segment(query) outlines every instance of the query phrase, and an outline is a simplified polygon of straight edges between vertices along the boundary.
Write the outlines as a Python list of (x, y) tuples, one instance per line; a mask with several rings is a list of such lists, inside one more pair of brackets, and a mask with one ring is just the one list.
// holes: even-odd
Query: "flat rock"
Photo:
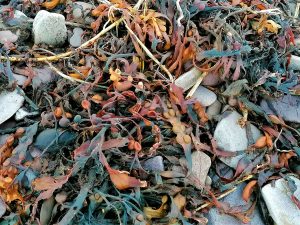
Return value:
[(164, 171), (163, 157), (161, 156), (156, 156), (147, 160), (143, 163), (143, 168), (146, 170), (156, 172), (160, 172)]
[(23, 105), (24, 99), (24, 98), (22, 95), (18, 94), (17, 90), (12, 91), (14, 92), (4, 91), (0, 94), (0, 103), (2, 107), (0, 107), (0, 124), (1, 124), (7, 120), (15, 114), (19, 108)]
[(215, 116), (219, 115), (220, 111), (221, 111), (222, 105), (217, 99), (216, 101), (207, 108), (206, 113), (209, 119), (213, 119)]
[(34, 19), (33, 26), (34, 40), (35, 44), (39, 44), (42, 43), (54, 46), (58, 46), (63, 44), (66, 41), (67, 37), (67, 29), (65, 23), (65, 19), (63, 15), (55, 13), (50, 13), (44, 10), (40, 10), (42, 11), (39, 11)]
[[(226, 214), (222, 214), (215, 208), (211, 208), (207, 216), (208, 220), (208, 225), (221, 225), (225, 224), (232, 225), (243, 225), (244, 223), (234, 217), (231, 216)], [(240, 185), (239, 185), (237, 189), (232, 193), (227, 196), (223, 199), (222, 198), (221, 202), (225, 202), (230, 204), (231, 207), (237, 206), (238, 207), (242, 207), (244, 211), (248, 209), (251, 205), (251, 202), (247, 203), (242, 199), (242, 191), (246, 184), (244, 183)], [(245, 224), (265, 225), (264, 224), (264, 223), (259, 212), (258, 208), (256, 207), (253, 213), (250, 217), (251, 221)]]
[(266, 113), (275, 115), (280, 116), (286, 121), (300, 123), (300, 96), (296, 96), (286, 95), (282, 97), (274, 100), (264, 100), (261, 102), (261, 106)]
[(200, 185), (196, 183), (195, 186), (200, 189), (201, 189), (201, 185), (204, 185), (207, 177), (207, 175), (211, 165), (211, 161), (210, 157), (203, 152), (199, 151), (196, 151), (192, 153), (192, 169), (191, 171), (192, 173), (197, 179), (200, 183)]
[[(246, 150), (248, 146), (253, 143), (248, 143), (248, 140), (245, 127), (243, 128), (238, 124), (238, 120), (243, 117), (235, 111), (231, 112), (224, 118), (218, 123), (214, 133), (214, 137), (217, 143), (217, 145), (221, 150), (233, 152), (242, 151)], [(233, 157), (221, 157), (219, 159), (232, 168), (236, 168), (238, 161), (245, 155), (243, 154)], [(254, 126), (250, 124), (250, 127), (254, 143), (261, 135), (261, 132)]]
[(202, 106), (206, 107), (212, 105), (217, 99), (217, 95), (215, 93), (208, 89), (202, 86), (199, 86), (196, 90), (192, 96), (193, 97), (199, 101), (202, 105)]
[[(268, 210), (276, 225), (300, 225), (300, 211), (298, 207), (292, 202), (291, 197), (291, 192), (289, 188), (287, 183), (288, 181), (282, 178), (277, 180), (274, 187), (270, 184), (265, 185), (262, 189), (262, 195), (267, 206)], [(292, 176), (288, 176), (294, 183), (297, 188), (293, 195), (300, 200), (300, 180)]]
[(177, 79), (175, 81), (175, 85), (184, 89), (184, 91), (186, 91), (193, 86), (201, 75), (201, 73), (198, 69), (194, 67), (189, 71), (183, 74)]

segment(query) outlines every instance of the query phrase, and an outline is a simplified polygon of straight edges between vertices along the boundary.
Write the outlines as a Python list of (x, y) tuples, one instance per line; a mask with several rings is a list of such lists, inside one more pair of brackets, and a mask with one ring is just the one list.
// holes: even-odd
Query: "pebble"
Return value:
[(274, 100), (262, 100), (261, 105), (262, 109), (268, 114), (272, 114), (274, 115), (281, 116), (285, 121), (292, 122), (300, 123), (300, 97), (298, 96), (297, 96), (286, 95), (282, 97)]
[[(246, 150), (249, 145), (254, 143), (248, 143), (248, 139), (246, 133), (246, 127), (243, 128), (238, 124), (238, 120), (243, 117), (236, 111), (231, 112), (224, 118), (218, 123), (214, 133), (214, 137), (216, 141), (217, 145), (221, 150), (233, 152), (242, 151)], [(236, 168), (238, 162), (246, 153), (233, 157), (220, 157), (220, 160), (232, 168)], [(254, 142), (261, 136), (261, 132), (254, 126), (250, 124), (252, 136), (254, 140)]]
[(217, 95), (212, 91), (202, 86), (199, 86), (196, 90), (192, 96), (193, 97), (200, 102), (202, 106), (206, 107), (212, 105), (217, 99)]
[(210, 157), (203, 152), (199, 151), (196, 151), (192, 153), (192, 168), (191, 172), (197, 179), (200, 183), (201, 184), (196, 183), (194, 184), (197, 188), (202, 189), (201, 185), (205, 185), (207, 176), (209, 170), (211, 165), (211, 161)]
[[(239, 220), (232, 216), (225, 214), (220, 213), (217, 208), (211, 208), (207, 215), (208, 221), (208, 225), (220, 225), (224, 224), (237, 225), (243, 225), (246, 223), (243, 223)], [(242, 207), (244, 211), (248, 209), (250, 207), (251, 203), (247, 203), (241, 198), (243, 189), (246, 185), (247, 184), (243, 183), (237, 187), (236, 191), (235, 191), (219, 201), (229, 203), (231, 207)], [(258, 208), (256, 207), (252, 215), (250, 216), (251, 222), (245, 224), (265, 225), (259, 212)]]
[[(300, 225), (300, 211), (298, 207), (292, 202), (291, 197), (291, 192), (288, 187), (287, 180), (282, 178), (277, 180), (274, 187), (270, 184), (265, 185), (262, 189), (262, 195), (267, 206), (269, 212), (276, 225)], [(300, 180), (292, 176), (288, 176), (294, 183), (296, 188), (297, 188), (293, 195), (298, 199), (300, 199)]]
[(0, 42), (1, 44), (12, 43), (16, 42), (18, 38), (18, 36), (10, 31), (11, 30), (3, 30), (5, 31), (0, 31)]
[(28, 112), (25, 108), (21, 108), (16, 112), (15, 117), (15, 118), (18, 122), (19, 121), (23, 119), (28, 116), (32, 116), (37, 115), (40, 113), (38, 112)]
[[(0, 94), (0, 102), (2, 106), (0, 109), (0, 125), (14, 115), (17, 111), (23, 104), (24, 101), (24, 97), (22, 95), (18, 94), (17, 90), (12, 91), (14, 92), (4, 91)], [(5, 104), (5, 107), (3, 107), (4, 106)]]
[[(72, 143), (75, 139), (76, 138), (76, 134), (72, 132), (68, 131), (61, 133), (62, 131), (54, 129), (45, 129), (45, 130), (38, 134), (38, 135), (35, 141), (34, 146), (42, 151), (48, 148), (47, 152), (55, 152), (61, 149), (62, 147), (67, 146)], [(58, 135), (57, 141), (55, 141), (55, 140)]]
[(74, 47), (78, 47), (80, 46), (82, 42), (81, 37), (84, 32), (83, 29), (79, 28), (74, 28), (72, 37), (71, 37), (69, 42), (71, 46), (72, 45)]
[(50, 13), (44, 10), (40, 10), (42, 11), (39, 11), (34, 19), (33, 26), (34, 40), (35, 44), (39, 44), (42, 43), (54, 46), (58, 46), (63, 45), (67, 38), (67, 29), (65, 23), (65, 19), (63, 15), (55, 13)]
[(143, 163), (143, 168), (146, 170), (156, 172), (161, 172), (165, 170), (163, 162), (163, 157), (161, 156), (156, 156), (147, 160)]
[(54, 80), (57, 76), (49, 67), (43, 67), (39, 68), (33, 68), (35, 75), (32, 80), (32, 87), (35, 89), (39, 88), (44, 84), (48, 84)]
[(214, 86), (218, 85), (221, 81), (221, 78), (219, 74), (217, 73), (208, 73), (204, 78), (201, 84), (207, 86)]
[(186, 91), (192, 87), (196, 82), (199, 77), (200, 77), (201, 73), (197, 68), (192, 68), (191, 70), (183, 74), (177, 79), (175, 81), (175, 85), (184, 89), (184, 91)]
[(27, 79), (27, 77), (25, 76), (13, 73), (13, 76), (16, 80), (18, 85), (23, 86), (21, 85), (25, 85), (24, 84)]
[(81, 22), (90, 12), (94, 7), (93, 5), (85, 2), (82, 2), (78, 1), (73, 4), (73, 9), (72, 13), (74, 20), (74, 21)]
[(289, 63), (288, 68), (294, 70), (298, 70), (299, 72), (300, 68), (300, 57), (295, 55), (291, 55), (290, 61), (290, 65)]
[(206, 111), (206, 113), (208, 117), (210, 120), (217, 116), (218, 114), (219, 116), (222, 106), (222, 105), (217, 99), (214, 103), (209, 106), (208, 107)]

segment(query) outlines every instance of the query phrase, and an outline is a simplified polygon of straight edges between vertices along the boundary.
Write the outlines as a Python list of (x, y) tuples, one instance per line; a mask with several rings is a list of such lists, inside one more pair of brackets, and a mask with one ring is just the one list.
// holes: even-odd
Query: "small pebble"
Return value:
[(69, 41), (73, 48), (74, 47), (78, 47), (82, 44), (82, 40), (81, 37), (84, 32), (83, 29), (79, 28), (74, 28), (72, 37), (70, 39), (70, 41)]

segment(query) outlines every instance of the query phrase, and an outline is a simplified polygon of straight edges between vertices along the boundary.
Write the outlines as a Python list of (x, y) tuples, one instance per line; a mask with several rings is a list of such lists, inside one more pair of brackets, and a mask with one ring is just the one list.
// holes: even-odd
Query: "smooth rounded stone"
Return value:
[(282, 97), (274, 100), (262, 100), (261, 105), (262, 109), (268, 114), (272, 114), (274, 115), (281, 116), (285, 121), (292, 122), (300, 123), (300, 96), (296, 96), (286, 95)]
[(75, 47), (79, 47), (80, 46), (82, 42), (81, 37), (84, 32), (83, 29), (79, 28), (74, 28), (72, 37), (71, 37), (69, 42), (71, 46)]
[(23, 105), (24, 99), (24, 98), (22, 95), (18, 94), (17, 90), (12, 91), (14, 92), (3, 91), (0, 95), (0, 102), (2, 106), (6, 106), (4, 107), (0, 107), (0, 124), (1, 124), (7, 120), (15, 114), (19, 108)]
[(13, 73), (13, 76), (16, 80), (18, 85), (23, 86), (21, 85), (25, 85), (24, 84), (27, 79), (27, 77), (25, 76)]
[(156, 156), (147, 160), (143, 163), (143, 168), (146, 170), (156, 172), (160, 172), (164, 171), (163, 157), (161, 156)]
[(220, 75), (216, 73), (208, 73), (203, 79), (203, 80), (201, 84), (207, 86), (214, 86), (218, 85), (221, 81)]
[[(218, 123), (214, 133), (214, 137), (216, 141), (217, 145), (221, 150), (233, 152), (242, 151), (246, 150), (248, 146), (253, 143), (248, 143), (248, 141), (245, 127), (243, 128), (238, 124), (238, 120), (243, 117), (235, 111), (231, 112), (224, 118)], [(242, 154), (234, 157), (220, 157), (220, 160), (229, 166), (235, 169), (239, 160), (246, 154)], [(259, 137), (262, 136), (260, 131), (256, 127), (251, 124), (250, 127), (254, 143)]]
[[(275, 186), (273, 188), (271, 184), (265, 185), (262, 189), (262, 195), (267, 206), (269, 212), (276, 225), (300, 225), (300, 211), (296, 204), (292, 202), (291, 197), (291, 192), (286, 180), (282, 178), (275, 182)], [(298, 199), (300, 199), (300, 180), (292, 176), (288, 176), (294, 183), (297, 188), (293, 195)]]
[(0, 31), (0, 42), (1, 44), (12, 43), (16, 42), (18, 38), (18, 36), (10, 31), (11, 30), (7, 30), (3, 31)]
[(34, 19), (33, 26), (34, 40), (35, 44), (39, 44), (42, 43), (50, 45), (57, 46), (61, 45), (66, 41), (67, 37), (67, 29), (65, 23), (65, 19), (63, 15), (55, 13), (50, 13), (44, 10), (40, 10), (42, 11), (39, 11)]
[(202, 189), (202, 185), (206, 185), (205, 184), (207, 176), (209, 170), (211, 165), (211, 161), (210, 157), (203, 152), (199, 151), (196, 151), (192, 153), (192, 168), (191, 172), (193, 176), (194, 175), (200, 183), (199, 185), (196, 181), (194, 185), (198, 188), (201, 189)]
[(93, 5), (85, 2), (75, 2), (72, 7), (73, 9), (72, 14), (75, 22), (76, 21), (80, 21), (80, 22), (84, 20), (84, 17), (86, 17), (94, 7)]
[(217, 99), (217, 95), (215, 93), (208, 89), (202, 86), (199, 86), (196, 90), (192, 96), (193, 97), (197, 100), (205, 107), (209, 106), (214, 103)]
[(206, 113), (208, 117), (210, 120), (214, 118), (212, 117), (214, 117), (220, 114), (221, 108), (222, 108), (222, 104), (217, 100), (207, 108)]
[[(232, 216), (225, 214), (221, 213), (215, 208), (211, 208), (208, 213), (207, 217), (208, 221), (208, 225), (221, 225), (225, 224), (232, 225), (243, 225), (246, 223), (243, 223), (239, 220)], [(243, 189), (246, 185), (247, 184), (243, 183), (237, 187), (236, 191), (235, 191), (219, 201), (229, 203), (231, 207), (237, 207), (242, 208), (242, 211), (245, 211), (250, 208), (250, 207), (252, 203), (251, 202), (247, 203), (243, 200), (241, 196), (242, 196)], [(250, 217), (251, 221), (245, 224), (251, 225), (265, 225), (259, 212), (258, 207), (255, 207), (253, 214), (252, 213)]]
[(193, 86), (201, 75), (202, 74), (198, 69), (194, 67), (189, 71), (183, 74), (178, 78), (174, 82), (176, 86), (183, 88), (184, 91), (186, 91)]
[(295, 55), (291, 55), (290, 62), (290, 64), (288, 66), (289, 69), (296, 70), (300, 70), (300, 57)]
[(40, 87), (44, 84), (48, 84), (54, 80), (57, 76), (49, 67), (43, 67), (41, 68), (34, 68), (35, 75), (32, 80), (32, 85), (34, 89), (36, 89)]
[[(51, 152), (55, 152), (62, 148), (62, 147), (67, 146), (73, 142), (76, 138), (77, 137), (76, 133), (68, 131), (64, 131), (52, 129), (45, 129), (45, 130), (38, 134), (38, 135), (34, 144), (34, 146), (42, 151), (44, 151), (47, 147), (47, 151)], [(55, 140), (58, 135), (59, 137)]]

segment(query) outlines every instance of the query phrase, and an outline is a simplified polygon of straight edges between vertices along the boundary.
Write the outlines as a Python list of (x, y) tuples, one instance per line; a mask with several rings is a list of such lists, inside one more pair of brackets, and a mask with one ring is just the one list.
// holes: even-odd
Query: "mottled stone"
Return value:
[(39, 44), (42, 43), (50, 45), (57, 46), (61, 45), (66, 41), (67, 37), (67, 29), (65, 23), (65, 19), (63, 15), (55, 13), (50, 13), (44, 10), (40, 10), (37, 14), (34, 20), (33, 25), (34, 40), (35, 44)]

